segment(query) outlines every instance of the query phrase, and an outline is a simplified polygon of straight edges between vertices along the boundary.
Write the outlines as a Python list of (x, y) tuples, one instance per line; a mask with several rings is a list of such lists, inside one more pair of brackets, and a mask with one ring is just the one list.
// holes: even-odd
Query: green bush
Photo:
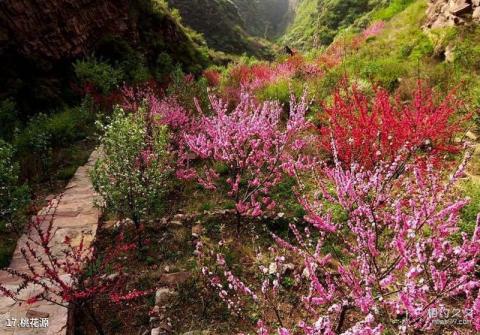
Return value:
[(391, 58), (384, 58), (382, 59), (378, 59), (365, 63), (361, 69), (360, 72), (361, 77), (371, 82), (381, 84), (379, 85), (390, 91), (394, 91), (394, 89), (398, 86), (399, 80), (402, 76), (406, 74), (406, 71), (401, 62), (395, 59)]
[(10, 99), (7, 99), (0, 101), (0, 139), (3, 139), (7, 141), (11, 140), (15, 132), (15, 130), (18, 126), (18, 117), (16, 109), (16, 105), (14, 101)]
[(384, 8), (378, 10), (372, 15), (374, 20), (388, 20), (408, 7), (415, 0), (392, 0), (388, 6)]
[(29, 192), (27, 186), (19, 184), (19, 164), (13, 160), (14, 154), (13, 146), (0, 139), (0, 232), (6, 228), (14, 229), (16, 232), (20, 233), (23, 225), (23, 215), (29, 202)]
[(108, 93), (118, 86), (124, 78), (123, 70), (115, 68), (106, 62), (100, 61), (94, 58), (89, 58), (82, 60), (77, 60), (74, 64), (74, 70), (77, 77), (82, 84), (93, 84), (100, 92), (105, 94)]
[(49, 120), (48, 116), (44, 114), (39, 114), (32, 118), (25, 128), (21, 132), (17, 134), (14, 140), (15, 147), (17, 148), (21, 162), (23, 173), (30, 178), (39, 179), (49, 176), (51, 171), (53, 150), (51, 145), (52, 139), (52, 134), (50, 133), (47, 125)]
[(461, 210), (460, 230), (467, 233), (470, 236), (472, 236), (476, 226), (476, 222), (477, 214), (480, 213), (480, 185), (473, 181), (469, 181), (463, 184), (463, 190), (466, 196), (470, 197), (470, 203), (465, 207)]
[(281, 79), (268, 85), (262, 89), (257, 93), (257, 97), (262, 101), (278, 101), (283, 104), (287, 105), (290, 101), (290, 95), (293, 94), (299, 98), (303, 93), (303, 85), (299, 82), (295, 80)]
[(480, 70), (480, 47), (479, 45), (468, 40), (466, 40), (457, 45), (454, 51), (455, 59), (455, 63), (467, 69), (471, 69)]
[[(120, 109), (116, 109), (110, 124), (103, 126), (104, 134), (101, 139), (104, 155), (96, 164), (91, 174), (92, 180), (96, 191), (102, 196), (106, 209), (122, 218), (130, 218), (138, 228), (142, 219), (152, 216), (161, 211), (163, 204), (164, 196), (168, 190), (169, 178), (171, 171), (169, 164), (170, 157), (167, 149), (168, 141), (168, 135), (165, 127), (155, 127), (151, 125), (147, 126), (145, 119), (145, 111), (142, 107), (137, 113), (127, 114)], [(151, 131), (146, 132), (149, 127)]]
[(210, 109), (210, 105), (208, 93), (208, 85), (206, 79), (202, 77), (196, 81), (192, 75), (186, 76), (180, 67), (178, 65), (171, 74), (171, 82), (167, 91), (168, 95), (175, 96), (179, 103), (187, 109), (194, 112), (196, 109), (194, 99), (195, 97), (197, 99), (203, 111), (207, 113)]
[(17, 133), (13, 141), (19, 156), (24, 174), (29, 177), (44, 179), (42, 178), (52, 175), (51, 171), (54, 163), (53, 158), (53, 154), (62, 148), (66, 148), (90, 135), (93, 131), (93, 123), (94, 117), (87, 105), (83, 104), (80, 106), (66, 109), (60, 112), (54, 113), (50, 115), (40, 114), (31, 119), (23, 130)]
[(175, 70), (175, 68), (173, 62), (171, 58), (167, 53), (163, 52), (158, 55), (156, 62), (155, 71), (155, 76), (157, 80), (161, 82), (165, 81), (168, 75)]

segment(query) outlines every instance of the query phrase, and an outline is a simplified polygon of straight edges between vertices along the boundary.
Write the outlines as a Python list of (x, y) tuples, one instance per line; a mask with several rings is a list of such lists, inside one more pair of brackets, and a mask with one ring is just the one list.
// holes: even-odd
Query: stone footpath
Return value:
[[(96, 197), (89, 175), (89, 171), (93, 166), (99, 155), (99, 151), (93, 151), (86, 165), (79, 167), (75, 174), (67, 186), (62, 196), (51, 201), (55, 208), (55, 216), (50, 212), (52, 207), (46, 207), (37, 214), (44, 218), (53, 218), (53, 229), (56, 233), (51, 243), (54, 254), (60, 253), (66, 235), (72, 239), (73, 245), (78, 244), (83, 234), (87, 246), (91, 244), (95, 237), (100, 215), (100, 211), (94, 204)], [(34, 304), (20, 304), (7, 297), (0, 296), (0, 335), (20, 335), (43, 334), (49, 335), (60, 334), (67, 334), (68, 312), (66, 308), (44, 301), (40, 301)], [(21, 249), (27, 239), (27, 235), (23, 235), (19, 240), (11, 262), (10, 268), (20, 272), (28, 273), (28, 267), (21, 253)], [(0, 271), (0, 283), (10, 289), (15, 289), (21, 282), (4, 271)], [(20, 298), (24, 299), (30, 297), (37, 289), (32, 286), (22, 291)], [(30, 320), (36, 324), (20, 324), (22, 320)], [(12, 326), (15, 321), (17, 326)], [(49, 320), (46, 328), (46, 321)]]

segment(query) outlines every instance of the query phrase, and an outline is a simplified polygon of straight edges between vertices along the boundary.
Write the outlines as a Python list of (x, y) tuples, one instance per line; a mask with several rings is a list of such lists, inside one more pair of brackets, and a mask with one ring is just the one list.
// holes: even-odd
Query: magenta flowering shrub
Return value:
[(374, 37), (378, 35), (384, 30), (385, 26), (385, 22), (381, 20), (371, 23), (367, 28), (364, 29), (362, 33), (363, 37), (368, 39), (369, 38)]
[[(308, 136), (299, 137), (310, 126), (305, 117), (308, 108), (308, 104), (305, 97), (298, 102), (292, 95), (288, 119), (285, 124), (281, 119), (283, 112), (282, 107), (276, 102), (257, 103), (249, 93), (243, 93), (239, 104), (230, 112), (226, 103), (219, 99), (211, 97), (212, 116), (204, 115), (198, 105), (200, 116), (191, 128), (184, 131), (184, 138), (187, 148), (179, 160), (181, 167), (177, 172), (179, 178), (196, 180), (208, 190), (215, 190), (225, 183), (228, 190), (226, 195), (235, 202), (237, 214), (247, 216), (259, 216), (266, 210), (271, 210), (277, 205), (270, 197), (270, 192), (282, 179), (285, 173), (291, 174), (296, 170), (301, 170), (313, 163), (302, 151), (308, 145)], [(226, 179), (222, 177), (216, 168), (220, 164), (226, 168)], [(191, 160), (192, 156), (201, 160), (202, 164), (192, 164)]]
[[(292, 324), (261, 319), (258, 325), (257, 334), (385, 334), (412, 334), (418, 332), (430, 332), (443, 326), (436, 324), (442, 311), (461, 310), (459, 317), (466, 325), (451, 323), (448, 327), (460, 334), (471, 334), (473, 329), (480, 331), (480, 299), (479, 294), (480, 234), (479, 221), (472, 237), (458, 231), (459, 212), (469, 201), (455, 197), (454, 184), (464, 171), (466, 159), (445, 183), (441, 174), (435, 171), (432, 165), (418, 165), (406, 161), (406, 153), (389, 164), (382, 164), (373, 170), (364, 170), (354, 163), (347, 169), (338, 163), (333, 167), (323, 167), (319, 173), (317, 193), (312, 198), (304, 196), (307, 213), (306, 218), (314, 228), (315, 235), (307, 228), (304, 235), (296, 226), (290, 225), (296, 241), (292, 243), (275, 235), (273, 237), (285, 258), (301, 260), (297, 264), (302, 275), (294, 278), (308, 283), (308, 290), (294, 289), (301, 298), (306, 315)], [(278, 264), (269, 281), (262, 286), (262, 292), (269, 287), (278, 288), (282, 273)], [(245, 288), (252, 284), (235, 285), (240, 288), (237, 293), (250, 294)], [(231, 286), (217, 282), (217, 288), (228, 292)], [(332, 209), (340, 210), (343, 215), (333, 215)], [(208, 276), (213, 274), (206, 268), (205, 272)], [(335, 241), (333, 249), (330, 241)]]

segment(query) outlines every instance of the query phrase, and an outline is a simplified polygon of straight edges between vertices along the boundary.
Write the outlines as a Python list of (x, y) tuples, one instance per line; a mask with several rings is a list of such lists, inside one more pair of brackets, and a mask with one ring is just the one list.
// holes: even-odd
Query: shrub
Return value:
[(23, 271), (8, 268), (4, 270), (14, 277), (19, 279), (21, 283), (15, 291), (0, 282), (0, 294), (22, 304), (30, 305), (43, 301), (84, 313), (98, 334), (104, 335), (105, 331), (95, 311), (95, 304), (107, 301), (113, 304), (120, 304), (151, 293), (151, 292), (134, 290), (127, 292), (126, 277), (122, 261), (136, 245), (123, 242), (123, 234), (119, 234), (113, 245), (102, 255), (96, 254), (94, 247), (88, 245), (83, 235), (76, 239), (66, 235), (63, 241), (60, 241), (53, 223), (59, 199), (53, 199), (43, 213), (35, 217), (30, 224), (26, 240), (21, 249), (21, 253), (27, 265)]
[(177, 66), (171, 74), (171, 82), (167, 90), (168, 95), (172, 96), (186, 109), (190, 112), (196, 111), (196, 108), (194, 100), (196, 99), (204, 111), (209, 111), (210, 107), (208, 95), (208, 87), (207, 80), (203, 78), (196, 80), (194, 76), (190, 74), (185, 74), (180, 67)]
[[(318, 172), (318, 191), (311, 198), (304, 192), (301, 198), (307, 213), (306, 218), (314, 231), (307, 228), (303, 234), (295, 225), (291, 225), (295, 244), (272, 234), (277, 246), (272, 247), (274, 263), (262, 267), (256, 276), (250, 275), (247, 283), (234, 274), (222, 254), (217, 254), (215, 265), (203, 267), (203, 273), (232, 311), (243, 314), (248, 307), (245, 297), (249, 297), (259, 317), (258, 333), (263, 335), (276, 334), (369, 334), (373, 335), (414, 332), (430, 332), (435, 325), (436, 320), (451, 320), (452, 315), (444, 317), (446, 311), (460, 310), (458, 318), (467, 320), (476, 331), (480, 330), (480, 299), (477, 274), (480, 257), (480, 215), (472, 238), (464, 235), (457, 244), (453, 240), (459, 225), (459, 213), (469, 200), (456, 198), (453, 185), (463, 173), (468, 159), (464, 161), (447, 182), (443, 182), (442, 173), (436, 173), (432, 164), (418, 165), (410, 161), (407, 153), (401, 153), (394, 162), (383, 165), (372, 171), (364, 171), (356, 163), (345, 168), (336, 160), (334, 167), (323, 167)], [(296, 318), (274, 308), (284, 292), (286, 259), (293, 260), (294, 290), (289, 292), (303, 309), (303, 313), (296, 313)], [(335, 221), (325, 202), (343, 209), (347, 220)], [(462, 331), (462, 326), (453, 322), (441, 330)], [(260, 293), (251, 288), (260, 286), (250, 280), (257, 277), (264, 278)], [(328, 243), (333, 238), (336, 242), (336, 250), (330, 249)], [(198, 248), (199, 258), (208, 256)]]
[(392, 99), (386, 90), (378, 89), (373, 99), (368, 97), (355, 88), (345, 88), (335, 93), (331, 105), (325, 105), (325, 111), (328, 116), (327, 126), (321, 128), (323, 149), (331, 150), (331, 138), (335, 139), (340, 160), (348, 164), (356, 162), (367, 168), (373, 167), (381, 160), (387, 161), (395, 158), (399, 151), (403, 148), (422, 150), (426, 153), (435, 155), (447, 152), (454, 152), (458, 149), (457, 145), (451, 143), (452, 136), (461, 129), (463, 118), (454, 119), (454, 115), (462, 104), (450, 94), (441, 100), (436, 97), (431, 89), (425, 88), (420, 82), (412, 100), (407, 104), (402, 103), (399, 99)]
[(374, 19), (379, 20), (388, 20), (408, 7), (414, 0), (394, 0), (390, 2), (390, 3), (387, 7), (377, 10), (373, 15)]
[[(293, 174), (297, 169), (301, 169), (310, 163), (307, 157), (301, 151), (307, 144), (307, 138), (300, 139), (298, 135), (310, 125), (304, 118), (308, 107), (305, 96), (300, 102), (291, 97), (289, 118), (284, 129), (280, 121), (283, 110), (279, 104), (269, 101), (258, 105), (250, 94), (245, 93), (241, 97), (241, 102), (228, 114), (225, 102), (211, 97), (213, 114), (200, 116), (191, 129), (186, 131), (184, 136), (188, 151), (180, 154), (180, 168), (177, 172), (178, 177), (196, 180), (207, 189), (212, 190), (226, 186), (228, 190), (227, 194), (236, 204), (237, 215), (258, 216), (265, 210), (272, 210), (276, 204), (271, 198), (270, 192), (282, 179), (284, 173)], [(225, 184), (215, 167), (222, 163), (228, 167)], [(190, 153), (203, 160), (203, 164), (190, 166)]]
[(155, 127), (147, 111), (147, 106), (142, 106), (135, 113), (127, 114), (122, 110), (117, 108), (110, 123), (103, 127), (104, 134), (101, 138), (101, 143), (103, 150), (103, 157), (98, 160), (91, 174), (93, 184), (95, 189), (102, 197), (106, 208), (122, 218), (130, 218), (139, 231), (141, 227), (141, 220), (154, 215), (160, 211), (163, 204), (163, 198), (168, 190), (168, 178), (170, 174), (169, 162), (170, 158), (167, 150), (168, 134), (165, 127)]
[(14, 101), (10, 99), (0, 100), (0, 139), (8, 141), (12, 140), (15, 133), (15, 130), (18, 126), (18, 117), (16, 109), (16, 105)]
[(470, 198), (470, 202), (462, 209), (461, 214), (461, 220), (460, 225), (461, 231), (466, 233), (470, 236), (472, 236), (474, 232), (476, 224), (477, 214), (480, 213), (480, 185), (477, 183), (479, 182), (471, 181), (463, 183), (462, 188), (465, 195)]
[(362, 68), (360, 72), (361, 77), (389, 90), (392, 93), (398, 86), (399, 81), (406, 73), (405, 69), (398, 60), (393, 59), (387, 57), (387, 58), (370, 61), (366, 62)]
[(98, 60), (94, 58), (88, 58), (83, 60), (77, 60), (74, 64), (74, 70), (77, 77), (83, 85), (91, 84), (102, 93), (106, 94), (110, 92), (119, 85), (124, 78), (121, 70), (113, 67), (109, 64)]
[(163, 52), (158, 55), (155, 66), (155, 76), (157, 80), (161, 82), (165, 82), (172, 71), (176, 70), (175, 69), (173, 62), (169, 54)]
[(14, 143), (18, 151), (19, 156), (22, 161), (22, 171), (29, 177), (40, 177), (50, 176), (54, 157), (54, 153), (59, 151), (56, 149), (66, 148), (72, 144), (89, 136), (92, 132), (94, 115), (89, 110), (87, 105), (83, 104), (79, 107), (67, 108), (62, 111), (48, 115), (44, 114), (39, 114), (30, 120), (24, 129), (15, 135)]
[(205, 78), (206, 79), (209, 86), (212, 87), (217, 87), (220, 85), (221, 79), (221, 73), (214, 69), (208, 69), (203, 72), (204, 79)]
[(14, 140), (15, 145), (18, 150), (22, 168), (24, 174), (30, 177), (43, 179), (42, 178), (50, 175), (50, 170), (52, 163), (52, 156), (53, 152), (51, 144), (52, 142), (52, 134), (49, 132), (47, 124), (49, 119), (47, 115), (43, 114), (39, 114), (32, 118), (22, 132), (18, 133)]
[(23, 226), (22, 223), (24, 219), (23, 215), (29, 202), (29, 192), (27, 186), (19, 184), (19, 164), (15, 162), (13, 157), (14, 155), (13, 147), (9, 144), (0, 139), (0, 232), (5, 227), (13, 230), (20, 234)]

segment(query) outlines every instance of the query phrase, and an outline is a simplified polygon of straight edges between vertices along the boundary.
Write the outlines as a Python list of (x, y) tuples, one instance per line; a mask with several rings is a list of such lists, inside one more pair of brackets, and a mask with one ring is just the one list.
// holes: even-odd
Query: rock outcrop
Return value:
[(70, 89), (75, 80), (72, 64), (77, 59), (92, 55), (115, 63), (135, 53), (142, 54), (148, 67), (155, 68), (159, 53), (166, 53), (189, 72), (199, 72), (208, 61), (204, 51), (198, 47), (204, 42), (199, 38), (194, 41), (187, 30), (182, 26), (163, 2), (156, 0), (2, 0), (0, 4), (0, 100), (9, 99), (15, 101), (20, 116), (25, 122), (33, 113), (46, 112), (71, 101), (77, 91)]
[(83, 0), (44, 0), (40, 1), (32, 0), (5, 0), (0, 3), (0, 20), (3, 24), (2, 33), (0, 41), (5, 43), (10, 42), (15, 44), (18, 51), (23, 54), (47, 57), (52, 59), (73, 58), (88, 54), (100, 37), (110, 34), (124, 37), (131, 40), (138, 39), (135, 23), (128, 16), (130, 6), (128, 1), (103, 0), (99, 1)]
[(431, 28), (437, 28), (453, 26), (465, 24), (474, 21), (480, 22), (480, 0), (429, 0), (429, 7), (427, 11), (427, 18), (426, 27)]

